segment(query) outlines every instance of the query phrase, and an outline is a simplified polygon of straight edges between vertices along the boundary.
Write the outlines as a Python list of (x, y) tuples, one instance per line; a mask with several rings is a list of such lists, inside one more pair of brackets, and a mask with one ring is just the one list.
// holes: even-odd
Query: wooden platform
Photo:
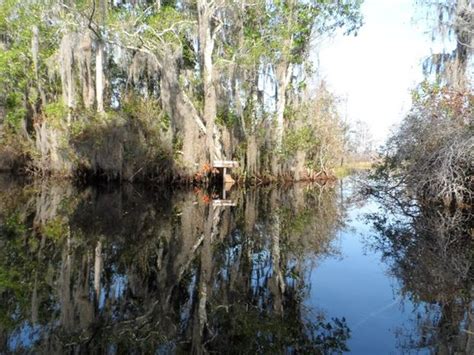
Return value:
[(215, 160), (213, 163), (213, 167), (216, 168), (235, 168), (239, 167), (239, 163), (237, 161), (223, 160)]

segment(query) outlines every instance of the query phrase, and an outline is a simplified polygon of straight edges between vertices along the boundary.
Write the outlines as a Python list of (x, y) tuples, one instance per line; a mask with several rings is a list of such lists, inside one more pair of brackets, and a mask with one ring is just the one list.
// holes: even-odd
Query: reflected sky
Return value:
[(316, 268), (311, 272), (311, 291), (308, 304), (315, 307), (319, 307), (335, 317), (346, 317), (351, 333), (351, 339), (347, 342), (352, 354), (378, 354), (397, 353), (397, 345), (396, 332), (400, 326), (408, 326), (416, 307), (410, 303), (404, 302), (399, 294), (399, 285), (396, 279), (388, 275), (387, 267), (381, 260), (382, 254), (368, 249), (364, 240), (374, 232), (371, 227), (364, 219), (365, 214), (378, 212), (378, 205), (373, 202), (367, 202), (362, 208), (356, 207), (349, 208), (347, 216), (347, 226), (338, 232), (336, 242), (339, 247), (340, 257), (326, 259)]
[[(367, 354), (456, 352), (467, 355), (474, 347), (472, 305), (472, 247), (465, 240), (466, 228), (462, 213), (434, 214), (422, 209), (417, 217), (389, 214), (381, 202), (359, 196), (353, 177), (328, 186), (311, 185), (234, 189), (226, 196), (236, 204), (226, 208), (212, 200), (220, 198), (213, 190), (148, 190), (141, 186), (76, 187), (59, 183), (20, 183), (1, 177), (0, 183), (0, 352), (121, 353), (133, 350), (139, 353), (342, 353)], [(422, 280), (435, 280), (433, 287)]]

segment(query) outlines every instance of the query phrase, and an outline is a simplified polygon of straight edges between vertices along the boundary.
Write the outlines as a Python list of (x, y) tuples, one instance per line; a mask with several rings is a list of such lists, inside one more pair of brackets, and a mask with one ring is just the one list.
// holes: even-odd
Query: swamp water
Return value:
[(420, 353), (474, 354), (473, 277), (473, 254), (470, 220), (462, 212), (404, 211), (358, 195), (351, 177), (330, 186), (296, 185), (278, 188), (234, 189), (223, 199), (199, 190), (148, 190), (140, 186), (77, 188), (67, 184), (39, 183), (20, 184), (4, 176), (0, 178), (0, 353), (269, 353), (334, 353), (349, 352), (357, 354)]

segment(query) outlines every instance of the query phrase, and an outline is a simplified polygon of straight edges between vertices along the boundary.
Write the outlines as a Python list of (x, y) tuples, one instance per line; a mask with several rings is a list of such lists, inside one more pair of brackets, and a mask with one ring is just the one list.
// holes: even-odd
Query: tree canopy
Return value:
[[(188, 1), (108, 1), (100, 0), (68, 1), (25, 1), (1, 0), (0, 5), (3, 52), (0, 56), (0, 104), (6, 113), (3, 118), (5, 142), (13, 134), (20, 135), (27, 143), (2, 160), (13, 161), (25, 160), (21, 165), (32, 171), (70, 175), (83, 172), (130, 179), (139, 168), (138, 177), (163, 174), (157, 171), (158, 160), (171, 168), (169, 176), (193, 177), (206, 164), (212, 164), (215, 159), (239, 159), (242, 174), (279, 177), (294, 175), (294, 164), (283, 153), (292, 113), (301, 103), (318, 95), (308, 91), (307, 80), (313, 69), (309, 57), (314, 39), (343, 27), (347, 34), (356, 32), (361, 24), (360, 1), (294, 0), (252, 1), (208, 0)], [(105, 140), (101, 143), (108, 151), (85, 152), (77, 146), (84, 147), (88, 129), (91, 124), (93, 133), (103, 129), (102, 137), (114, 136), (115, 142)], [(316, 172), (326, 168), (312, 160), (298, 164)], [(101, 155), (118, 157), (116, 162), (102, 163)], [(148, 163), (139, 160), (145, 149)], [(133, 119), (139, 109), (148, 111)], [(154, 143), (159, 149), (148, 151)], [(127, 161), (126, 153), (134, 157)]]

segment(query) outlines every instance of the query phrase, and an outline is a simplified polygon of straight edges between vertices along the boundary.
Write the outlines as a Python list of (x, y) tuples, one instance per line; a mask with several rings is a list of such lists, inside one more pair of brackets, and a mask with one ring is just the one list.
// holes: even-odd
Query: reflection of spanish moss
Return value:
[(326, 321), (323, 314), (315, 316), (301, 304), (307, 292), (308, 256), (321, 257), (331, 251), (330, 245), (341, 215), (334, 190), (296, 187), (284, 191), (267, 188), (261, 190), (235, 191), (233, 198), (239, 203), (235, 208), (215, 207), (191, 193), (182, 191), (146, 193), (135, 187), (106, 190), (89, 189), (77, 191), (70, 186), (42, 187), (4, 189), (0, 209), (0, 348), (12, 351), (102, 353), (107, 351), (122, 352), (132, 348), (138, 351), (231, 352), (327, 352), (344, 350), (350, 333), (344, 320)]
[(430, 208), (421, 208), (416, 215), (404, 215), (399, 208), (397, 219), (388, 219), (386, 211), (368, 216), (378, 233), (378, 237), (374, 246), (382, 252), (384, 257), (391, 264), (391, 272), (400, 282), (402, 295), (416, 304), (423, 303), (425, 308), (415, 321), (418, 332), (417, 336), (400, 333), (400, 345), (406, 349), (428, 348), (435, 353), (445, 354), (449, 353), (470, 354), (474, 353), (474, 333), (473, 310), (474, 290), (473, 286), (474, 274), (473, 260), (474, 248), (471, 232), (472, 224), (472, 214), (464, 210)]

